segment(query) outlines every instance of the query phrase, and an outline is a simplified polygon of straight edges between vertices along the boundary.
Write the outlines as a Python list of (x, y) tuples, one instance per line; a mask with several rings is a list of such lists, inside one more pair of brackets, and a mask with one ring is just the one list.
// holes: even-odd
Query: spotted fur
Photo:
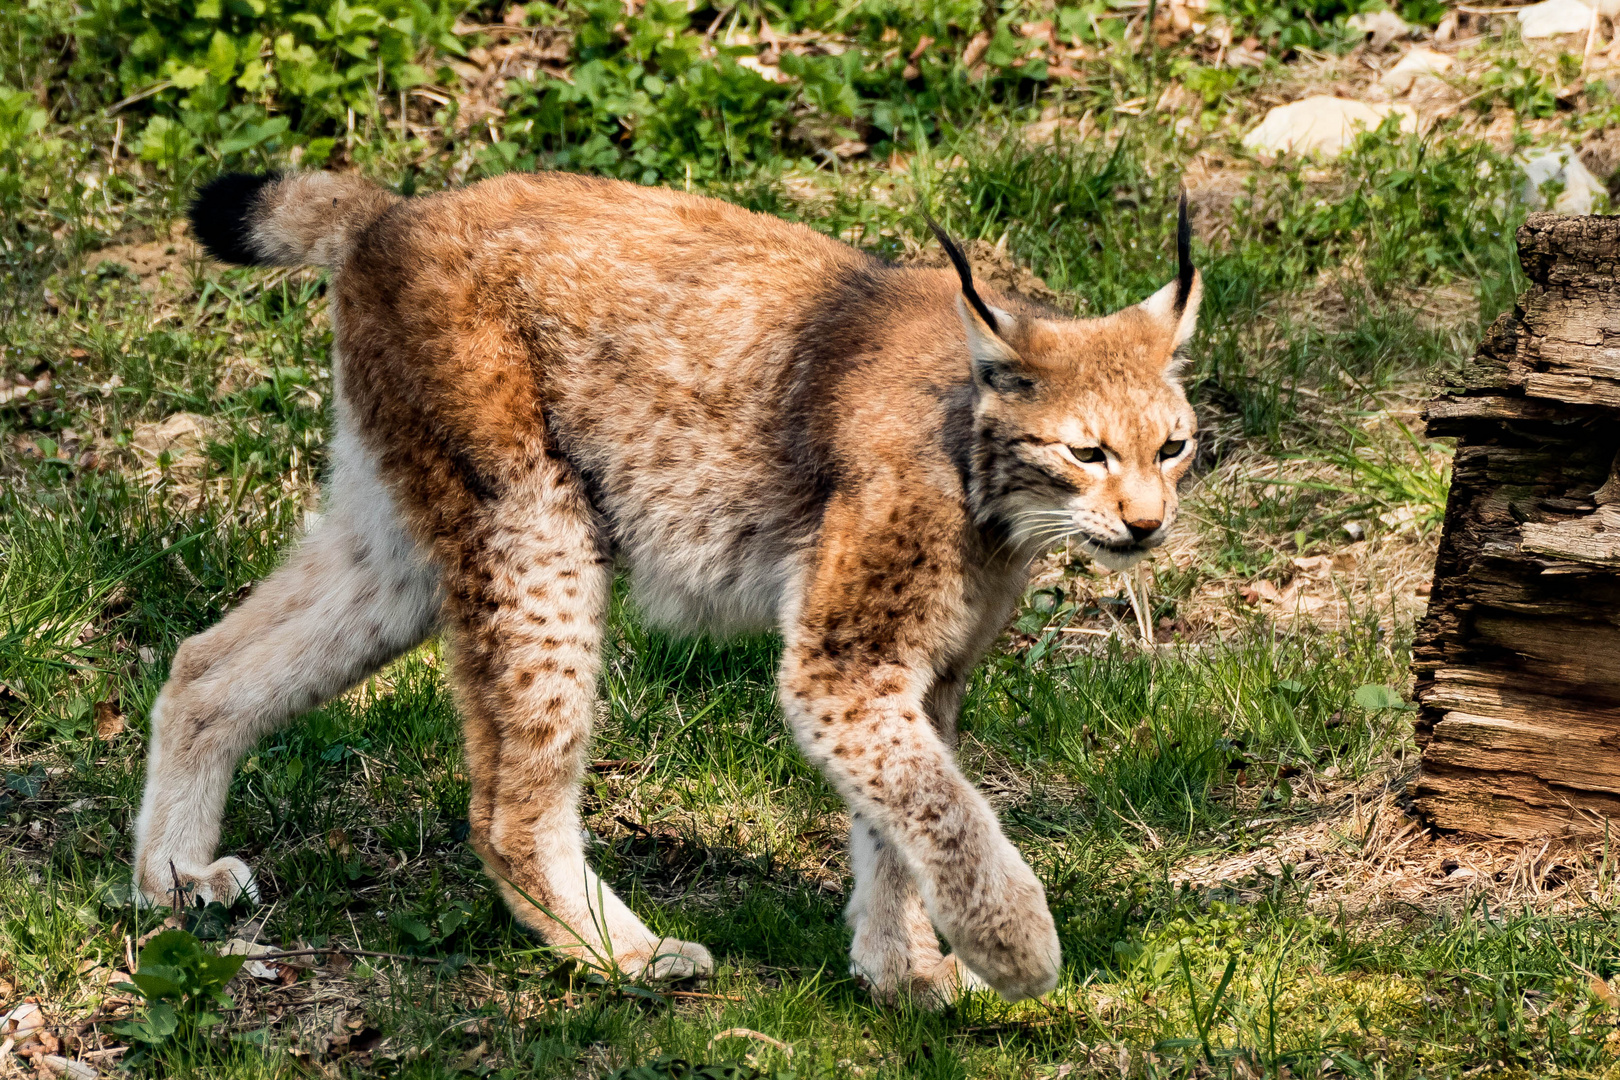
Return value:
[(562, 174), (504, 176), (458, 191), (405, 200), (351, 177), (304, 174), (223, 182), (204, 192), (193, 214), (217, 253), (242, 260), (331, 266), (337, 427), (329, 512), (286, 564), (218, 626), (183, 643), (155, 709), (147, 786), (136, 830), (136, 882), (155, 901), (179, 887), (222, 901), (255, 889), (245, 863), (213, 854), (234, 761), (263, 734), (361, 679), (438, 628), (447, 635), (471, 773), (471, 838), (517, 917), (559, 948), (595, 964), (667, 976), (707, 973), (713, 962), (701, 945), (658, 938), (590, 872), (581, 847), (576, 794), (594, 708), (602, 628), (614, 563), (625, 567), (649, 621), (687, 634), (776, 627), (784, 637), (780, 698), (798, 744), (851, 807), (853, 966), (881, 997), (912, 991), (933, 1002), (985, 983), (1011, 999), (1040, 995), (1056, 984), (1060, 951), (1041, 885), (954, 762), (955, 722), (967, 677), (1013, 611), (1033, 555), (1063, 536), (1117, 568), (1159, 542), (1176, 515), (1176, 485), (1193, 455), (1194, 419), (1174, 376), (1197, 313), (1199, 282), (1184, 253), (1180, 277), (1139, 306), (1081, 322), (1009, 297), (978, 294), (968, 273), (894, 267), (802, 227), (688, 194)]

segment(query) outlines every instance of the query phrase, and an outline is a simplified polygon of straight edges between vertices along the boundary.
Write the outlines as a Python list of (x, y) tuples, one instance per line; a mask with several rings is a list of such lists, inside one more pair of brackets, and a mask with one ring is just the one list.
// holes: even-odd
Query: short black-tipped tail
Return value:
[(402, 200), (399, 196), (357, 175), (315, 171), (302, 173), (253, 175), (237, 173), (224, 174), (199, 189), (190, 206), (190, 219), (194, 234), (209, 254), (222, 261), (247, 265), (340, 267), (355, 236)]
[(190, 202), (188, 212), (192, 233), (208, 254), (219, 261), (241, 265), (269, 265), (269, 260), (254, 247), (252, 220), (263, 201), (264, 189), (281, 178), (280, 173), (252, 174), (234, 172), (221, 174), (198, 189)]

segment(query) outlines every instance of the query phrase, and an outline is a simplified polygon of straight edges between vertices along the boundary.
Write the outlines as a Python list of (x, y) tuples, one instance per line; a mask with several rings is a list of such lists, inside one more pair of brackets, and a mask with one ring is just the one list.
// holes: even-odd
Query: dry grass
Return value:
[[(1531, 910), (1564, 914), (1590, 908), (1612, 911), (1617, 899), (1614, 860), (1606, 840), (1551, 839), (1523, 842), (1441, 834), (1411, 815), (1405, 791), (1418, 772), (1413, 764), (1398, 761), (1352, 785), (1339, 785), (1317, 774), (1295, 782), (1316, 809), (1310, 820), (1266, 834), (1263, 845), (1245, 853), (1187, 859), (1171, 870), (1171, 880), (1203, 887), (1230, 886), (1252, 901), (1264, 889), (1253, 882), (1279, 878), (1287, 866), (1294, 879), (1311, 885), (1310, 904), (1326, 911), (1341, 910), (1367, 920), (1405, 922), (1446, 914), (1456, 917), (1483, 899), (1489, 911)], [(1249, 824), (1262, 828), (1277, 819), (1257, 818)]]

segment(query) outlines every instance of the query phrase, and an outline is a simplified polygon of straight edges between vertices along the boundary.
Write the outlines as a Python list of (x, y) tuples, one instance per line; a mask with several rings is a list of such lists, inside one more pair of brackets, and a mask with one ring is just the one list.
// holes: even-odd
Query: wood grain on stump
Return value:
[(1520, 260), (1531, 287), (1491, 327), (1477, 352), (1425, 410), (1429, 434), (1457, 438), (1454, 472), (1428, 612), (1420, 624), (1414, 658), (1423, 766), (1415, 791), (1419, 811), (1441, 828), (1514, 838), (1604, 831), (1606, 818), (1620, 816), (1620, 369), (1620, 219), (1535, 214), (1518, 230)]

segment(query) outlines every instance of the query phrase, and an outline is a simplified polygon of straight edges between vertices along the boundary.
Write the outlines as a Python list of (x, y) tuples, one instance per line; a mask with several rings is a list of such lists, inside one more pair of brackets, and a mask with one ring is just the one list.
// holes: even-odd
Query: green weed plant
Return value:
[(225, 988), (247, 959), (241, 955), (218, 955), (208, 952), (193, 934), (178, 928), (157, 933), (141, 950), (139, 967), (129, 982), (116, 984), (114, 988), (139, 994), (147, 1003), (145, 1016), (114, 1025), (112, 1029), (151, 1050), (174, 1043), (187, 1043), (201, 1032), (222, 1022), (218, 1009), (231, 1009), (235, 1003)]
[(427, 50), (458, 57), (466, 51), (452, 28), (465, 6), (457, 0), (379, 0), (353, 5), (342, 0), (91, 0), (68, 24), (78, 50), (76, 66), (87, 71), (110, 65), (115, 72), (117, 93), (160, 98), (161, 106), (145, 123), (134, 143), (143, 159), (175, 169), (203, 148), (220, 159), (231, 160), (251, 150), (269, 153), (291, 146), (295, 132), (313, 164), (325, 159), (336, 142), (330, 132), (346, 126), (351, 112), (379, 121), (379, 100), (434, 80), (435, 74), (417, 62)]

